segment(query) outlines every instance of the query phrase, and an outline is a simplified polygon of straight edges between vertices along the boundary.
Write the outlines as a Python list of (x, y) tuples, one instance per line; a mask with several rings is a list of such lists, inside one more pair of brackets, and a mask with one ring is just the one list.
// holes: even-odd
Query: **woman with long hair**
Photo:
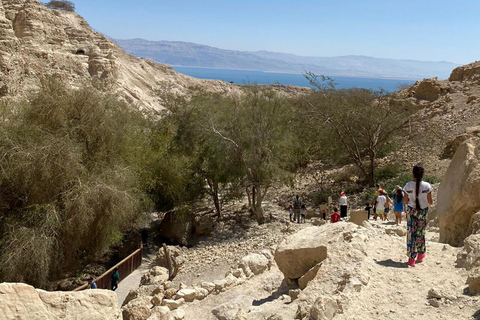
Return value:
[(398, 226), (400, 224), (402, 219), (402, 215), (405, 210), (404, 198), (404, 194), (403, 190), (400, 186), (396, 186), (394, 192), (393, 200), (394, 204), (395, 221)]
[(412, 173), (415, 180), (407, 183), (404, 188), (404, 202), (407, 206), (407, 245), (408, 265), (415, 268), (415, 262), (421, 262), (425, 257), (426, 248), (425, 239), (425, 232), (427, 221), (427, 216), (429, 207), (433, 202), (431, 193), (433, 189), (429, 183), (422, 181), (424, 174), (424, 167), (420, 164), (418, 164), (413, 167)]

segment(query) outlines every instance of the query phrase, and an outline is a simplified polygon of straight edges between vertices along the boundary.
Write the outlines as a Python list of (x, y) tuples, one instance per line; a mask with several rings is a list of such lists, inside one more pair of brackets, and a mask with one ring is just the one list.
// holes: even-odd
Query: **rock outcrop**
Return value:
[(209, 91), (227, 93), (240, 91), (237, 86), (221, 81), (200, 80), (177, 73), (171, 67), (159, 64), (150, 60), (137, 58), (124, 52), (118, 45), (100, 33), (93, 31), (82, 17), (73, 12), (48, 9), (40, 2), (33, 0), (0, 0), (0, 96), (23, 96), (38, 88), (42, 77), (52, 75), (75, 88), (86, 82), (110, 88), (116, 91), (127, 101), (135, 103), (140, 107), (157, 110), (162, 108), (158, 96), (158, 91), (167, 91), (171, 93), (186, 93), (190, 88), (200, 87)]
[(472, 137), (461, 144), (458, 148), (450, 164), (439, 188), (438, 195), (438, 201), (436, 210), (440, 231), (440, 241), (454, 246), (458, 246), (462, 245), (465, 238), (473, 232), (474, 222), (472, 218), (474, 214), (480, 211), (480, 199), (478, 196), (480, 193), (480, 138), (476, 137)]
[(470, 64), (458, 67), (453, 70), (449, 78), (449, 81), (475, 81), (480, 80), (480, 61), (477, 61)]
[(5, 320), (30, 319), (28, 320), (60, 319), (85, 319), (108, 320), (120, 320), (122, 317), (118, 304), (116, 295), (113, 291), (105, 290), (88, 290), (77, 292), (49, 292), (41, 290), (25, 284), (17, 283), (2, 283), (0, 286), (0, 318)]

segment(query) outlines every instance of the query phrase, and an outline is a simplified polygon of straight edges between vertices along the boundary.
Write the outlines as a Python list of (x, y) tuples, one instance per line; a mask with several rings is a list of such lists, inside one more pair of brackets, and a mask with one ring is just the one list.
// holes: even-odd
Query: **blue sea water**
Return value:
[[(306, 87), (311, 87), (310, 83), (303, 75), (299, 74), (271, 73), (267, 72), (243, 70), (217, 69), (186, 67), (174, 67), (175, 71), (194, 77), (202, 79), (211, 79), (222, 80), (228, 82), (232, 81), (237, 84), (273, 84), (292, 85)], [(412, 84), (416, 81), (410, 80), (380, 79), (372, 78), (336, 77), (332, 77), (336, 84), (336, 89), (346, 89), (356, 87), (376, 90), (383, 89), (389, 92), (397, 91), (400, 85)]]

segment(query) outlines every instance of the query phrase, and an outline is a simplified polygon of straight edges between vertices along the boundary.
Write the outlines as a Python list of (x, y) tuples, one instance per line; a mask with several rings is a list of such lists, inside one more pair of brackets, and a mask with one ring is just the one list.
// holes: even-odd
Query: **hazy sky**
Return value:
[(129, 0), (73, 0), (77, 12), (86, 18), (92, 27), (114, 38), (124, 39), (137, 38), (193, 42), (225, 49), (252, 51), (263, 50), (291, 53), (307, 56), (363, 55), (386, 58), (438, 61), (444, 60), (464, 64), (480, 59), (480, 0), (474, 0), (275, 0)]

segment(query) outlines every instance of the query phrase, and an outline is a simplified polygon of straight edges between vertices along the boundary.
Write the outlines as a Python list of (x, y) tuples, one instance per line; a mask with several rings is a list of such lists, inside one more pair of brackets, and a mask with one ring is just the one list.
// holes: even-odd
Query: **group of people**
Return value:
[(395, 216), (395, 222), (398, 226), (401, 222), (403, 212), (406, 212), (406, 205), (404, 202), (404, 193), (403, 188), (397, 185), (393, 191), (393, 196), (394, 197), (390, 198), (387, 192), (381, 188), (379, 184), (375, 185), (377, 189), (374, 195), (374, 197), (371, 203), (366, 203), (365, 209), (368, 213), (368, 219), (370, 219), (371, 211), (373, 205), (374, 220), (377, 220), (379, 216), (382, 221), (388, 221), (388, 215), (393, 205), (393, 209)]
[[(408, 260), (407, 264), (412, 267), (415, 267), (415, 262), (420, 262), (424, 259), (426, 254), (425, 235), (429, 206), (433, 203), (432, 196), (433, 187), (427, 182), (423, 181), (424, 169), (421, 164), (417, 164), (412, 169), (413, 180), (408, 182), (404, 187), (396, 186), (390, 199), (388, 193), (377, 184), (376, 189), (372, 203), (367, 203), (365, 209), (368, 213), (369, 220), (372, 207), (375, 221), (379, 216), (382, 221), (388, 220), (388, 214), (392, 206), (395, 216), (395, 222), (398, 226), (402, 220), (402, 214), (406, 213), (407, 225), (407, 250)], [(340, 213), (336, 207), (330, 218), (331, 223), (335, 223), (347, 217), (347, 198), (345, 192), (342, 192), (339, 199)], [(301, 217), (305, 218), (305, 206), (301, 203), (298, 194), (290, 207), (290, 220), (300, 222)], [(324, 210), (323, 214), (325, 219), (326, 212)]]
[(289, 207), (290, 221), (293, 222), (301, 223), (303, 221), (305, 224), (306, 212), (306, 206), (302, 202), (300, 199), (299, 195), (296, 195), (295, 199)]
[[(118, 288), (118, 284), (120, 280), (120, 276), (118, 271), (118, 267), (115, 267), (111, 276), (111, 290), (114, 291)], [(91, 289), (97, 289), (97, 285), (93, 277), (91, 276), (88, 280), (88, 288)]]

